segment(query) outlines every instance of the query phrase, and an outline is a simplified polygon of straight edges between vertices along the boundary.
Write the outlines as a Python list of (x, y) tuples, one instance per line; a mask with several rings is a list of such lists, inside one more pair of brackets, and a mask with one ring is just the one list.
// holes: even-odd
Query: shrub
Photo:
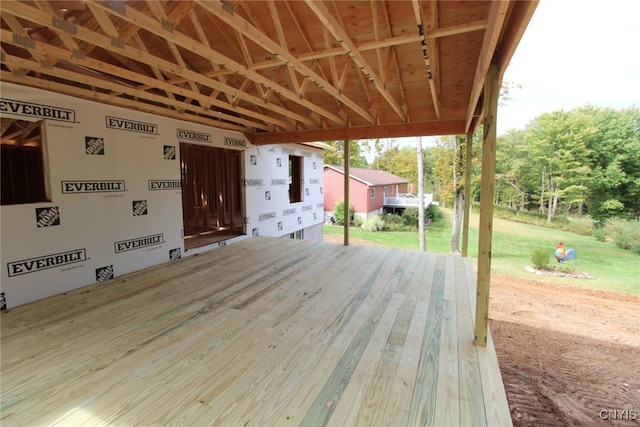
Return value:
[(407, 227), (404, 220), (402, 216), (395, 214), (385, 214), (383, 218), (384, 222), (384, 231), (406, 231)]
[(426, 218), (431, 220), (432, 222), (438, 220), (442, 218), (442, 214), (439, 209), (437, 205), (430, 205), (426, 210), (425, 214)]
[(566, 226), (566, 230), (575, 234), (581, 235), (588, 236), (592, 235), (595, 229), (593, 221), (589, 216), (583, 216), (569, 219)]
[[(419, 226), (419, 208), (405, 208), (401, 215), (403, 219), (405, 224), (410, 227), (414, 227), (417, 230)], [(425, 218), (426, 216), (426, 209), (425, 211)]]
[(607, 220), (604, 228), (606, 233), (618, 247), (640, 253), (640, 220), (627, 220), (611, 218)]
[(549, 269), (549, 260), (550, 256), (547, 250), (543, 249), (534, 249), (531, 253), (531, 261), (534, 267), (538, 269)]
[[(337, 202), (333, 213), (334, 218), (337, 224), (344, 225), (344, 201), (342, 200)], [(354, 221), (354, 208), (352, 204), (350, 204), (349, 209), (349, 217), (350, 221)]]
[[(413, 231), (418, 230), (419, 226), (419, 208), (407, 208), (402, 212), (401, 216), (404, 221), (405, 226), (408, 231)], [(442, 217), (441, 213), (436, 205), (431, 205), (425, 209), (425, 226), (432, 222)]]
[(383, 231), (385, 226), (385, 222), (380, 215), (374, 215), (369, 218), (365, 221), (363, 223), (361, 227), (365, 230), (374, 232), (379, 231)]
[(573, 263), (569, 262), (563, 262), (556, 266), (554, 270), (567, 274), (575, 272), (577, 268), (576, 267)]
[(596, 239), (597, 240), (601, 242), (605, 242), (607, 235), (607, 234), (604, 228), (600, 227), (596, 228), (595, 228), (593, 232), (593, 235)]

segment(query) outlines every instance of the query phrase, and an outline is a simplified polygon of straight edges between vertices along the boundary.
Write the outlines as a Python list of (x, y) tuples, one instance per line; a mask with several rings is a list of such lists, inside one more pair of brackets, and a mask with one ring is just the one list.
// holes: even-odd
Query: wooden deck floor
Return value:
[(258, 237), (10, 310), (2, 314), (1, 425), (109, 425), (114, 426), (153, 425), (399, 426), (408, 425), (511, 425), (510, 415), (492, 341), (485, 349), (472, 345), (475, 277), (469, 260), (441, 254)]

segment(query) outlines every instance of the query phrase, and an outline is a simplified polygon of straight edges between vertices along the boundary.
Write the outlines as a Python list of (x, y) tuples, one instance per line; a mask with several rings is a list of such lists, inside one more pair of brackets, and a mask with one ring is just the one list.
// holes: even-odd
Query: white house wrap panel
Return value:
[[(323, 220), (323, 153), (320, 149), (296, 144), (253, 146), (239, 133), (158, 116), (8, 83), (2, 83), (0, 110), (2, 117), (30, 121), (44, 120), (42, 139), (48, 202), (6, 205), (0, 206), (2, 274), (1, 290), (8, 308), (115, 277), (210, 248), (206, 247), (184, 252), (180, 155), (180, 143), (186, 143), (241, 151), (245, 235), (230, 239), (235, 240), (257, 235), (282, 236), (306, 229), (317, 236)], [(290, 203), (290, 186), (289, 155), (302, 159), (302, 201)]]

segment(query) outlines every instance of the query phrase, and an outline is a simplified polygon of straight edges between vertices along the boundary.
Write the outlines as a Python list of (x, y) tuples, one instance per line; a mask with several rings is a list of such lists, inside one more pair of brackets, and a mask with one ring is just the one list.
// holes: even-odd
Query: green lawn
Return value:
[[(500, 273), (542, 281), (575, 285), (640, 295), (640, 254), (623, 250), (611, 243), (598, 242), (596, 238), (495, 218), (492, 246), (492, 272)], [(531, 250), (541, 248), (549, 251), (550, 263), (556, 263), (553, 254), (557, 241), (563, 241), (566, 248), (574, 248), (577, 252), (577, 258), (574, 262), (579, 270), (595, 277), (594, 279), (582, 279), (534, 275), (525, 270), (525, 266), (531, 264)], [(356, 228), (351, 228), (349, 233), (351, 237), (370, 241), (384, 246), (419, 250), (418, 232), (370, 232)], [(427, 228), (426, 243), (428, 251), (449, 253), (451, 233), (451, 210), (440, 209), (444, 217)], [(478, 215), (473, 213), (470, 219), (469, 253), (473, 258), (477, 258), (478, 232)], [(324, 234), (343, 234), (342, 227), (334, 226), (324, 226)]]

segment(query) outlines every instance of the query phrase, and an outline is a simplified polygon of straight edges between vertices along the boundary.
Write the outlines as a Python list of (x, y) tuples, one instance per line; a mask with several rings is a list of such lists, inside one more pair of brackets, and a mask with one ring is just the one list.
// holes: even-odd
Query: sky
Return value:
[[(640, 106), (640, 0), (541, 0), (504, 75), (503, 81), (523, 85), (520, 89), (511, 89), (511, 100), (499, 107), (497, 130), (499, 136), (510, 129), (523, 130), (528, 123), (543, 113), (559, 110), (567, 110), (586, 105), (616, 108)], [(398, 138), (399, 145), (416, 147), (416, 138)], [(423, 147), (430, 143), (430, 139), (423, 137)]]
[(499, 108), (497, 130), (499, 135), (510, 129), (524, 129), (529, 122), (542, 113), (558, 110), (568, 110), (588, 104), (615, 109), (640, 105), (640, 0), (541, 0), (504, 75), (503, 81), (524, 85), (521, 89), (512, 89), (511, 100)]

